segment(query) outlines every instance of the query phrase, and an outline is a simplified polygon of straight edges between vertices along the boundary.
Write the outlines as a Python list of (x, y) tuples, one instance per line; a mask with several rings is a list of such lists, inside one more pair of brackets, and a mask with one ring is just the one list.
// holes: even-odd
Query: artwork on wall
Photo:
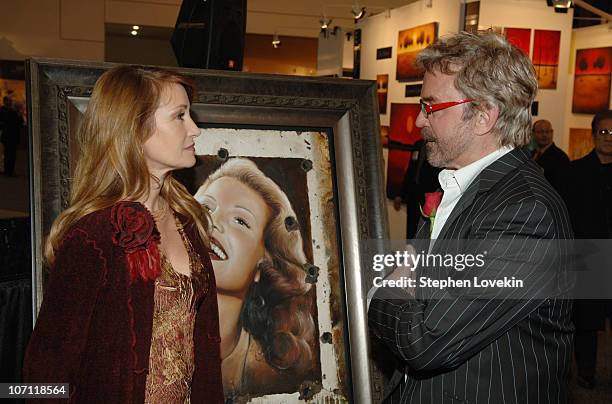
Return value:
[(388, 80), (389, 74), (376, 75), (377, 87), (377, 94), (379, 109), (379, 114), (387, 114), (387, 106), (388, 84)]
[(583, 157), (590, 153), (594, 146), (591, 129), (579, 128), (570, 128), (569, 149), (569, 156), (570, 160), (575, 160)]
[(417, 81), (422, 79), (424, 72), (415, 65), (416, 58), (419, 52), (437, 39), (438, 31), (438, 22), (433, 22), (412, 28), (400, 31), (398, 35), (396, 78), (399, 82), (411, 81)]
[(416, 97), (420, 96), (421, 91), (422, 87), (422, 84), (413, 84), (411, 85), (406, 85), (405, 90), (405, 97)]
[(576, 52), (575, 76), (573, 93), (572, 110), (573, 113), (583, 113), (592, 114), (609, 107), (611, 69), (612, 55), (612, 47), (603, 47), (601, 48), (581, 49)]
[(392, 57), (392, 47), (386, 47), (384, 48), (378, 48), (376, 54), (376, 59), (379, 60), (384, 59), (388, 59)]
[(25, 77), (25, 66), (23, 61), (2, 60), (0, 63), (0, 103), (5, 96), (9, 96), (13, 101), (13, 105), (21, 115), (24, 122), (27, 122), (26, 92)]
[(544, 30), (534, 30), (534, 36), (533, 55), (532, 59), (536, 72), (539, 89), (557, 89), (557, 84), (561, 31)]
[(391, 103), (391, 112), (389, 140), (389, 151), (387, 167), (387, 180), (386, 193), (388, 198), (392, 199), (400, 194), (404, 175), (408, 167), (412, 153), (406, 149), (410, 145), (421, 139), (421, 134), (420, 129), (416, 127), (416, 119), (420, 111), (420, 104), (411, 104)]
[(531, 29), (527, 28), (510, 28), (506, 27), (504, 30), (504, 35), (509, 42), (521, 50), (525, 53), (525, 55), (529, 56), (531, 36)]

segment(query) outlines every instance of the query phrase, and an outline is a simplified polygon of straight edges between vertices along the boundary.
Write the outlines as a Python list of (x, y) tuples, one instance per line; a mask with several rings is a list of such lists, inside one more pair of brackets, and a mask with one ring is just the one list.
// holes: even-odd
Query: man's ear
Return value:
[(474, 128), (476, 136), (481, 136), (492, 132), (495, 125), (499, 116), (499, 110), (497, 106), (487, 106), (483, 105), (483, 106), (477, 109), (476, 114), (474, 118)]

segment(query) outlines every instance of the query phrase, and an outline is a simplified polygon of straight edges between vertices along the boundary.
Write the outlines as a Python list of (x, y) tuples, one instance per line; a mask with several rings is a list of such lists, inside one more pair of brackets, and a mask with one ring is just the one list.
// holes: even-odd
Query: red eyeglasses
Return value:
[(442, 110), (458, 105), (470, 102), (476, 102), (475, 100), (469, 99), (461, 99), (457, 101), (446, 102), (435, 104), (429, 104), (425, 103), (421, 98), (419, 101), (421, 108), (422, 113), (423, 113), (427, 119), (434, 112)]

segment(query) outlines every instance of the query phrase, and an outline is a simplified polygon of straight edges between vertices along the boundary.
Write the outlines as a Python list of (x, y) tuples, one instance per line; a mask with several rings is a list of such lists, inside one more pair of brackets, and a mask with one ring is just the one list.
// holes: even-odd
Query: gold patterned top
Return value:
[(194, 345), (193, 336), (197, 308), (209, 290), (209, 275), (204, 269), (200, 256), (196, 253), (184, 232), (180, 221), (176, 219), (177, 227), (189, 256), (191, 276), (186, 276), (175, 271), (167, 258), (160, 251), (162, 271), (155, 283), (153, 324), (149, 363), (149, 372), (146, 382), (145, 403), (189, 403), (192, 377), (194, 370)]

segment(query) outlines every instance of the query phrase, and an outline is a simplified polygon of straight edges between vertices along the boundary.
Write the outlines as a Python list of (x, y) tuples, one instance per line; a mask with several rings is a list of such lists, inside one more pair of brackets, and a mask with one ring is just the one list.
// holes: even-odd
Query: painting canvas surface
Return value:
[(398, 34), (396, 80), (400, 81), (417, 81), (422, 79), (424, 72), (415, 65), (416, 58), (419, 52), (437, 39), (438, 31), (438, 22), (434, 22), (401, 31)]
[(577, 51), (576, 56), (575, 75), (572, 105), (572, 112), (592, 114), (605, 109), (608, 109), (610, 97), (610, 84), (612, 57), (612, 47), (604, 47), (600, 48), (582, 49)]
[(389, 74), (376, 75), (377, 87), (377, 94), (379, 109), (379, 114), (387, 114), (387, 104), (388, 86), (388, 82)]
[(389, 149), (386, 186), (387, 190), (387, 197), (392, 198), (400, 194), (404, 176), (409, 164), (411, 156), (411, 152), (403, 149), (421, 139), (421, 134), (420, 129), (416, 127), (416, 119), (420, 110), (420, 104), (407, 104), (391, 103), (391, 119), (389, 139)]
[(531, 29), (527, 28), (510, 28), (506, 27), (504, 30), (504, 34), (508, 41), (515, 46), (523, 51), (525, 55), (529, 56), (531, 36)]
[(594, 145), (592, 137), (591, 129), (581, 128), (570, 128), (569, 151), (569, 156), (570, 160), (575, 160), (583, 157), (592, 151)]
[(533, 58), (533, 63), (535, 68), (538, 81), (538, 87), (541, 89), (556, 89), (558, 72), (560, 46), (561, 32), (550, 30), (535, 30), (534, 35)]
[[(343, 359), (342, 324), (336, 311), (339, 304), (338, 278), (337, 245), (336, 223), (328, 137), (326, 133), (249, 129), (205, 128), (196, 140), (196, 153), (198, 160), (195, 168), (179, 173), (179, 178), (194, 195), (211, 173), (228, 162), (236, 159), (249, 160), (280, 188), (287, 198), (296, 215), (298, 229), (303, 241), (303, 251), (308, 262), (318, 269), (318, 273), (308, 278), (308, 268), (303, 268), (307, 275), (307, 282), (312, 282), (309, 291), (298, 298), (294, 303), (310, 307), (308, 318), (299, 324), (314, 325), (310, 327), (304, 326), (302, 336), (309, 349), (310, 359), (301, 369), (280, 369), (271, 364), (264, 353), (271, 348), (251, 332), (242, 372), (232, 380), (237, 385), (233, 393), (226, 392), (226, 397), (238, 402), (242, 399), (258, 397), (267, 402), (282, 402), (282, 397), (297, 399), (305, 391), (309, 392), (307, 396), (320, 400), (343, 397), (337, 393), (347, 389), (338, 372), (340, 363)], [(224, 286), (217, 268), (218, 261), (212, 261), (217, 278), (218, 289), (221, 293)], [(233, 364), (224, 362), (224, 366), (233, 368)], [(266, 240), (265, 245), (269, 246), (274, 240)], [(220, 322), (223, 323), (223, 313), (220, 309)], [(327, 338), (334, 342), (322, 343)]]

